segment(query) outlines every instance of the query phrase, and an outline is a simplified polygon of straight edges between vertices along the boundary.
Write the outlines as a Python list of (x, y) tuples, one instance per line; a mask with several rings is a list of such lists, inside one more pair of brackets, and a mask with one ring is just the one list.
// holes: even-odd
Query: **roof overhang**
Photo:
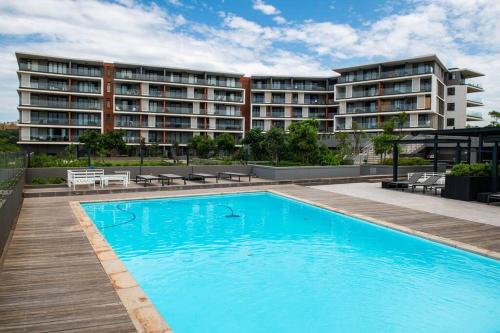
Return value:
[(485, 76), (483, 73), (466, 68), (452, 68), (447, 70), (450, 72), (460, 72), (462, 77), (465, 78), (471, 78)]
[(436, 61), (441, 67), (446, 68), (446, 67), (438, 57), (435, 53), (430, 55), (427, 55), (410, 58), (405, 59), (388, 61), (384, 62), (378, 62), (367, 64), (348, 67), (339, 68), (331, 69), (335, 72), (340, 73), (373, 68), (380, 66), (378, 65), (385, 66), (392, 66), (410, 63), (416, 63), (425, 62)]

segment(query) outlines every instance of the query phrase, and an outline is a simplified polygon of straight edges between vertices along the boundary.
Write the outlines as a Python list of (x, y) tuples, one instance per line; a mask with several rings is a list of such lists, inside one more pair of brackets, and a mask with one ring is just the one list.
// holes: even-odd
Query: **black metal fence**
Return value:
[(0, 153), (0, 258), (3, 253), (5, 246), (16, 220), (21, 207), (23, 198), (22, 193), (25, 181), (25, 170), (28, 160), (28, 155), (24, 153)]

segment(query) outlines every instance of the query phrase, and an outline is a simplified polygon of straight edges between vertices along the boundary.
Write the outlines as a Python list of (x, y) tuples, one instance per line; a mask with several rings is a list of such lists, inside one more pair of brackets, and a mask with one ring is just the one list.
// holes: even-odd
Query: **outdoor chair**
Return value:
[(404, 192), (404, 189), (414, 184), (418, 184), (418, 182), (423, 175), (423, 173), (413, 173), (409, 178), (408, 180), (400, 181), (394, 181), (388, 182), (389, 187), (401, 188)]
[(423, 189), (423, 193), (425, 194), (427, 189), (430, 188), (435, 188), (435, 191), (437, 195), (437, 188), (441, 188), (445, 185), (437, 183), (439, 182), (439, 180), (443, 177), (440, 175), (435, 175), (428, 177), (425, 181), (418, 183), (411, 184), (412, 190), (413, 193), (416, 187), (422, 187)]

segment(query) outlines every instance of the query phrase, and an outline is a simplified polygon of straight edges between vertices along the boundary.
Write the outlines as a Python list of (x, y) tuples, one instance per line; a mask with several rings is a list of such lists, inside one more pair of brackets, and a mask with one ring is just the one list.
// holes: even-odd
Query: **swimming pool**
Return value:
[(267, 192), (248, 193), (93, 203), (81, 204), (87, 214), (175, 332), (483, 332), (498, 332), (500, 328), (500, 262), (384, 228), (376, 225)]

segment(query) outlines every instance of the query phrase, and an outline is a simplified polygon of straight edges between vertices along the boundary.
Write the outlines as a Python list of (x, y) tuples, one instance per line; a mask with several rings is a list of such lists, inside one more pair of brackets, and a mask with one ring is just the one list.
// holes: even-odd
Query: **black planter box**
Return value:
[(446, 175), (445, 188), (442, 196), (447, 198), (460, 200), (467, 201), (471, 201), (476, 200), (479, 193), (484, 192), (491, 192), (491, 177), (480, 177), (460, 176)]

